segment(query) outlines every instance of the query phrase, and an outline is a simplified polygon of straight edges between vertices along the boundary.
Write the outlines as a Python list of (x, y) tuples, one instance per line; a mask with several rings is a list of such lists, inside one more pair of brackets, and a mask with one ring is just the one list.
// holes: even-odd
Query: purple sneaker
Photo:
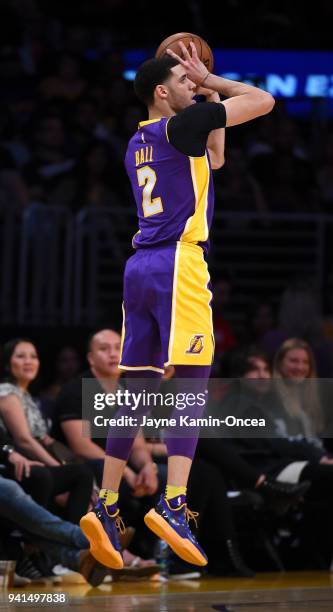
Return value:
[(108, 507), (100, 498), (93, 510), (82, 517), (80, 521), (80, 527), (90, 543), (90, 551), (94, 558), (105, 566), (114, 569), (122, 569), (124, 566), (119, 539), (119, 532), (124, 533), (124, 524), (119, 514), (119, 510), (116, 504)]
[(168, 501), (162, 494), (155, 508), (150, 510), (144, 517), (145, 524), (159, 537), (167, 542), (167, 543), (178, 556), (189, 563), (201, 566), (205, 566), (208, 561), (207, 557), (189, 528), (188, 520), (192, 519), (196, 522), (197, 513), (189, 510), (186, 505), (185, 496), (179, 496)]

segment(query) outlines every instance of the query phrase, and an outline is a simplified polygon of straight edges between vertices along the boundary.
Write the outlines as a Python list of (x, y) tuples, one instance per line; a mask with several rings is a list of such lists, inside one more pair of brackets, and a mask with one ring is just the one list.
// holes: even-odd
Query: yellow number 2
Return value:
[(156, 174), (154, 170), (149, 166), (145, 166), (137, 170), (138, 183), (140, 187), (143, 187), (142, 206), (143, 207), (144, 217), (146, 217), (161, 213), (163, 210), (162, 201), (160, 197), (154, 198), (152, 200), (151, 195), (153, 190), (156, 182)]

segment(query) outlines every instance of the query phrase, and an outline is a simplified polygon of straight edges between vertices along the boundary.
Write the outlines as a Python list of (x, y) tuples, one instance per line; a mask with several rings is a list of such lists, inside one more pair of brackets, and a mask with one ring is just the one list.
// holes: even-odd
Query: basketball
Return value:
[(190, 43), (192, 42), (195, 44), (198, 56), (204, 64), (209, 72), (212, 72), (214, 65), (214, 60), (211, 48), (209, 46), (205, 40), (199, 36), (191, 33), (182, 32), (170, 36), (162, 41), (155, 54), (156, 58), (162, 57), (166, 52), (166, 48), (170, 49), (182, 57), (182, 53), (179, 44), (180, 40), (191, 53)]

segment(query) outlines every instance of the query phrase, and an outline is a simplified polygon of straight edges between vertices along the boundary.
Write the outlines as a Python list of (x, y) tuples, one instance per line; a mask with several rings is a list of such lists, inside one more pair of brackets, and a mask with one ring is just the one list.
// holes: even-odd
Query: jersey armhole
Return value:
[(168, 122), (169, 124), (170, 117), (169, 117), (166, 122), (165, 127), (165, 132), (166, 138), (168, 143), (170, 143), (169, 139), (168, 130)]

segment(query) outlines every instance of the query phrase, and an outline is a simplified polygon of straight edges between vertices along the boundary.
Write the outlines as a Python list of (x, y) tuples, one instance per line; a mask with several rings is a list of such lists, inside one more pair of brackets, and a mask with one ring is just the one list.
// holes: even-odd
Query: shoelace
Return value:
[(191, 511), (186, 505), (185, 512), (185, 517), (188, 523), (191, 520), (193, 520), (195, 524), (196, 528), (198, 527), (197, 520), (198, 515), (199, 517), (199, 513), (194, 511)]
[(119, 509), (116, 510), (115, 514), (111, 515), (109, 513), (107, 509), (107, 507), (105, 503), (103, 503), (104, 508), (107, 514), (110, 518), (115, 519), (115, 525), (121, 535), (125, 533), (125, 526), (123, 521), (120, 515), (119, 514)]
[(123, 535), (125, 532), (125, 526), (123, 521), (121, 517), (119, 516), (118, 515), (115, 521), (115, 525), (119, 532), (119, 533)]

